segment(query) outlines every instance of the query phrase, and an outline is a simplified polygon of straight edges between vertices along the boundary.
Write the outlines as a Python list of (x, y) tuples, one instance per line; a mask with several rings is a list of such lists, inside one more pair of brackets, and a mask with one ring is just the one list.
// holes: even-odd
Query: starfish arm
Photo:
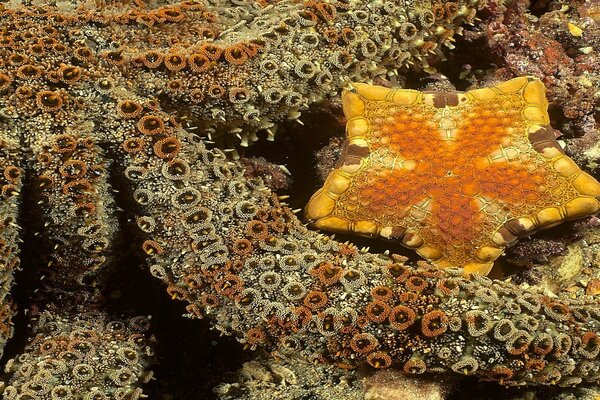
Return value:
[(145, 316), (122, 320), (113, 320), (108, 315), (98, 311), (83, 313), (62, 315), (52, 311), (34, 312), (33, 337), (18, 356), (7, 363), (6, 372), (10, 374), (3, 392), (5, 398), (76, 398), (139, 398), (142, 393), (141, 386), (150, 380), (152, 374), (148, 369), (152, 361), (150, 345), (151, 340), (145, 336), (150, 322)]
[(20, 228), (18, 224), (21, 205), (21, 195), (23, 183), (23, 156), (20, 137), (10, 125), (0, 119), (0, 229), (0, 342), (0, 354), (2, 354), (6, 341), (13, 335), (12, 319), (15, 309), (10, 295), (10, 291), (14, 281), (14, 274), (20, 263), (19, 254), (19, 234)]
[[(187, 301), (190, 316), (210, 316), (219, 330), (236, 336), (248, 347), (264, 346), (278, 354), (295, 353), (347, 367), (366, 361), (376, 368), (397, 366), (407, 373), (422, 373), (426, 371), (451, 371), (514, 384), (551, 384), (572, 382), (580, 377), (569, 366), (570, 360), (595, 362), (600, 348), (600, 320), (590, 316), (584, 321), (572, 316), (589, 307), (562, 298), (552, 299), (505, 282), (493, 282), (480, 276), (471, 281), (462, 277), (463, 270), (442, 271), (421, 262), (416, 269), (402, 259), (371, 255), (305, 228), (289, 209), (282, 207), (260, 179), (245, 179), (240, 163), (229, 161), (218, 151), (209, 151), (192, 135), (174, 126), (164, 125), (165, 132), (179, 141), (180, 149), (176, 158), (165, 160), (150, 152), (141, 152), (136, 155), (123, 153), (120, 163), (125, 170), (142, 172), (135, 175), (128, 174), (138, 206), (138, 220), (153, 221), (139, 226), (154, 244), (148, 258), (152, 273), (167, 283), (170, 295)], [(509, 310), (521, 306), (529, 319), (526, 326)], [(552, 367), (531, 372), (531, 358), (538, 364)], [(156, 138), (144, 136), (144, 148), (151, 148)], [(483, 356), (489, 348), (494, 348), (494, 359)]]
[[(9, 43), (18, 52), (31, 57), (31, 64), (53, 74), (67, 58), (64, 54), (73, 54), (84, 73), (94, 77), (116, 76), (112, 84), (119, 85), (122, 80), (135, 87), (139, 95), (164, 99), (194, 126), (238, 136), (243, 147), (257, 139), (256, 130), (269, 129), (272, 137), (280, 120), (297, 120), (310, 105), (330, 100), (349, 80), (368, 80), (399, 68), (429, 68), (426, 56), (432, 53), (442, 55), (443, 43), (451, 47), (452, 36), (461, 25), (474, 20), (478, 2), (457, 1), (446, 7), (446, 1), (418, 2), (373, 2), (369, 0), (339, 1), (307, 1), (285, 0), (274, 2), (250, 2), (246, 5), (219, 1), (181, 2), (167, 5), (138, 7), (118, 2), (98, 2), (96, 8), (85, 2), (78, 2), (71, 8), (49, 6), (41, 7), (21, 7), (0, 11), (0, 22), (11, 30), (26, 31), (30, 27), (37, 32), (31, 40), (14, 40)], [(58, 51), (50, 50), (51, 56), (42, 51), (35, 53), (30, 50), (40, 36), (50, 37)], [(11, 76), (18, 67), (11, 64)], [(28, 27), (21, 26), (22, 21), (27, 21)]]
[[(49, 114), (43, 113), (31, 119), (30, 124), (39, 128), (28, 140), (32, 156), (30, 160), (34, 187), (34, 196), (39, 206), (34, 218), (40, 222), (38, 228), (44, 239), (39, 245), (44, 251), (41, 265), (29, 273), (43, 277), (44, 289), (42, 298), (37, 299), (38, 305), (48, 302), (60, 302), (54, 305), (64, 310), (88, 310), (103, 302), (101, 292), (110, 273), (117, 230), (116, 208), (111, 195), (112, 190), (108, 180), (108, 163), (103, 152), (96, 143), (94, 133), (84, 126), (48, 126), (43, 123)], [(76, 116), (64, 120), (77, 121)], [(59, 112), (71, 112), (68, 108)]]
[[(419, 156), (418, 151), (400, 154), (385, 149), (378, 139), (368, 108), (369, 102), (394, 99), (398, 95), (397, 91), (382, 87), (359, 84), (354, 84), (353, 89), (343, 93), (343, 108), (348, 121), (346, 132), (347, 141), (335, 171), (328, 177), (323, 187), (310, 200), (305, 211), (306, 217), (313, 222), (315, 227), (341, 232), (354, 232), (365, 235), (380, 235), (389, 239), (401, 239), (410, 227), (401, 219), (407, 214), (424, 216), (421, 203), (428, 199), (427, 182), (417, 178), (430, 172), (424, 163), (416, 163)], [(410, 94), (397, 101), (412, 102), (417, 100), (418, 91), (406, 91)], [(421, 136), (429, 134), (427, 130), (417, 131), (405, 133), (425, 141)], [(405, 244), (411, 245), (416, 237), (414, 232), (405, 237)], [(392, 139), (386, 143), (393, 147), (398, 139)], [(407, 115), (406, 120), (416, 117)], [(401, 138), (408, 141), (413, 138)]]
[[(529, 229), (521, 233), (529, 234), (538, 229), (552, 227), (565, 220), (580, 218), (594, 214), (600, 210), (600, 184), (588, 174), (581, 170), (569, 160), (560, 172), (548, 165), (539, 171), (529, 170), (522, 166), (504, 163), (491, 165), (486, 171), (486, 179), (481, 182), (481, 194), (485, 201), (484, 209), (494, 210), (495, 218), (507, 221), (520, 217), (530, 219)], [(558, 156), (556, 161), (560, 162), (564, 160), (563, 156)]]
[[(560, 220), (577, 218), (595, 213), (600, 207), (600, 183), (579, 168), (572, 160), (568, 158), (555, 138), (555, 133), (550, 125), (547, 111), (548, 103), (545, 94), (545, 87), (539, 80), (531, 77), (521, 77), (502, 83), (492, 88), (479, 89), (468, 93), (477, 98), (500, 98), (498, 103), (508, 95), (516, 96), (521, 99), (520, 111), (523, 117), (521, 125), (505, 126), (505, 135), (488, 160), (483, 160), (483, 165), (488, 165), (481, 183), (484, 191), (494, 193), (493, 185), (497, 184), (504, 185), (505, 193), (497, 194), (505, 203), (510, 202), (508, 198), (523, 199), (532, 204), (541, 200), (556, 206), (568, 203), (561, 211), (537, 210), (540, 215), (537, 221), (539, 227), (551, 226)], [(513, 189), (510, 196), (506, 191), (509, 185)], [(551, 207), (539, 204), (537, 208)], [(547, 219), (548, 214), (553, 214), (551, 219)], [(523, 137), (527, 138), (526, 142), (522, 141)]]
[[(365, 160), (360, 172), (346, 175), (343, 171), (330, 176), (325, 183), (323, 188), (311, 198), (306, 209), (306, 216), (319, 228), (341, 232), (353, 232), (366, 235), (380, 235), (390, 239), (400, 239), (409, 226), (402, 220), (408, 213), (420, 220), (424, 218), (426, 213), (420, 205), (428, 200), (426, 182), (410, 180), (412, 172), (400, 168), (390, 169), (385, 167), (374, 169), (370, 161)], [(372, 175), (378, 176), (376, 180), (371, 179)], [(360, 204), (356, 202), (357, 197), (361, 199)]]

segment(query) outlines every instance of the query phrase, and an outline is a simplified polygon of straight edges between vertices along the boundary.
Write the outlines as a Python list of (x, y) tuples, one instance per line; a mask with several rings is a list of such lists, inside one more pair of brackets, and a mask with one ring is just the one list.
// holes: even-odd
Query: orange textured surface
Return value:
[(468, 272), (488, 273), (494, 261), (516, 238), (570, 219), (591, 215), (600, 209), (600, 184), (564, 155), (549, 124), (544, 85), (535, 78), (522, 76), (492, 87), (465, 92), (430, 93), (357, 84), (343, 95), (344, 111), (348, 119), (347, 138), (343, 155), (323, 187), (311, 199), (305, 213), (317, 228), (397, 239), (440, 267), (465, 267)]

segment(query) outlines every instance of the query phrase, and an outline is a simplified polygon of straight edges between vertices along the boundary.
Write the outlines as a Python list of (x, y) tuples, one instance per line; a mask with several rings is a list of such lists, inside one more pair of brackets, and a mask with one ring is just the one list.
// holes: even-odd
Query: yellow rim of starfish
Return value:
[[(568, 179), (573, 187), (580, 195), (563, 204), (542, 209), (536, 215), (517, 218), (499, 228), (488, 245), (476, 248), (475, 261), (462, 266), (466, 274), (474, 272), (486, 275), (491, 270), (494, 261), (516, 237), (531, 234), (537, 230), (554, 226), (565, 220), (575, 219), (594, 214), (600, 209), (600, 183), (583, 171), (569, 158), (564, 154), (554, 139), (552, 131), (545, 128), (549, 125), (548, 104), (543, 83), (535, 77), (518, 77), (491, 87), (447, 94), (439, 93), (428, 93), (407, 89), (389, 88), (354, 82), (342, 95), (343, 110), (347, 119), (346, 133), (348, 145), (353, 147), (357, 160), (349, 165), (341, 165), (329, 175), (323, 187), (312, 196), (305, 210), (306, 217), (318, 228), (339, 232), (353, 232), (363, 235), (389, 237), (394, 227), (379, 226), (371, 221), (352, 221), (332, 215), (336, 207), (336, 201), (351, 185), (352, 177), (360, 172), (366, 163), (359, 157), (363, 148), (366, 155), (371, 151), (367, 138), (370, 128), (368, 119), (364, 117), (367, 102), (385, 101), (405, 106), (422, 103), (439, 107), (451, 107), (465, 102), (492, 99), (500, 94), (520, 94), (527, 104), (522, 111), (522, 115), (527, 122), (526, 134), (536, 149), (549, 163), (557, 174)], [(441, 268), (455, 266), (444, 259), (441, 250), (434, 245), (427, 244), (414, 232), (403, 237), (402, 244), (415, 250), (422, 256)]]

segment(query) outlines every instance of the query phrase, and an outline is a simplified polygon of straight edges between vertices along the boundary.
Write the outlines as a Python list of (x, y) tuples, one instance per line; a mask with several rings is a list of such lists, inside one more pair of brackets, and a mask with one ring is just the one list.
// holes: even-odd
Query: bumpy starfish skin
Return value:
[[(600, 381), (600, 308), (593, 296), (570, 299), (566, 296), (551, 298), (533, 290), (475, 275), (471, 280), (464, 278), (462, 269), (438, 269), (424, 262), (415, 267), (409, 265), (400, 257), (391, 258), (362, 252), (352, 245), (339, 243), (305, 227), (288, 208), (281, 205), (260, 179), (245, 179), (240, 162), (229, 162), (221, 151), (208, 151), (197, 137), (170, 123), (165, 125), (162, 132), (178, 142), (178, 153), (168, 160), (146, 151), (124, 153), (117, 163), (123, 166), (138, 206), (137, 223), (148, 236), (144, 247), (149, 256), (152, 274), (168, 283), (169, 294), (190, 303), (187, 308), (192, 317), (210, 316), (221, 332), (237, 335), (248, 347), (264, 346), (278, 355), (294, 354), (344, 367), (353, 367), (365, 362), (376, 368), (395, 367), (412, 374), (451, 371), (509, 384), (570, 385)], [(124, 138), (124, 144), (134, 138), (141, 139), (141, 149), (155, 148), (158, 137), (133, 133)]]
[(429, 93), (356, 84), (354, 89), (344, 93), (344, 110), (348, 119), (346, 147), (337, 167), (307, 205), (306, 214), (318, 228), (398, 239), (440, 267), (464, 267), (466, 273), (487, 274), (505, 246), (512, 244), (519, 236), (556, 225), (565, 220), (592, 215), (600, 209), (600, 183), (564, 155), (549, 124), (544, 85), (534, 77), (514, 78), (494, 87), (474, 90), (464, 93)]
[(114, 2), (90, 9), (83, 5), (19, 8), (0, 12), (0, 56), (0, 89), (6, 88), (15, 79), (18, 86), (30, 81), (33, 91), (39, 90), (36, 84), (48, 77), (54, 82), (66, 83), (65, 95), (75, 88), (96, 88), (106, 91), (119, 86), (134, 87), (139, 95), (161, 99), (167, 108), (179, 111), (189, 124), (203, 129), (206, 134), (228, 132), (239, 137), (242, 145), (257, 139), (256, 130), (268, 129), (273, 136), (278, 121), (297, 118), (311, 104), (329, 99), (337, 99), (343, 82), (350, 80), (364, 81), (407, 66), (424, 68), (428, 65), (425, 56), (433, 54), (442, 55), (441, 44), (451, 48), (452, 34), (462, 32), (461, 24), (473, 21), (479, 1), (414, 1), (408, 2), (356, 0), (346, 1), (219, 1), (166, 3), (152, 9)]

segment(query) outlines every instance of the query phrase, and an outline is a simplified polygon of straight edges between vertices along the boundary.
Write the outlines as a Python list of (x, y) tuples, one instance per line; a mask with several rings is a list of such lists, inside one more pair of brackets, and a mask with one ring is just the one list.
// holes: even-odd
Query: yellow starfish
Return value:
[(397, 239), (439, 267), (464, 266), (466, 273), (488, 274), (496, 258), (520, 236), (528, 235), (539, 229), (554, 226), (565, 220), (588, 216), (600, 210), (600, 183), (579, 168), (562, 150), (549, 123), (544, 84), (534, 77), (519, 77), (494, 86), (465, 92), (431, 93), (358, 84), (343, 93), (343, 108), (348, 121), (346, 129), (347, 139), (342, 157), (322, 188), (314, 194), (306, 208), (306, 215), (317, 228)]

